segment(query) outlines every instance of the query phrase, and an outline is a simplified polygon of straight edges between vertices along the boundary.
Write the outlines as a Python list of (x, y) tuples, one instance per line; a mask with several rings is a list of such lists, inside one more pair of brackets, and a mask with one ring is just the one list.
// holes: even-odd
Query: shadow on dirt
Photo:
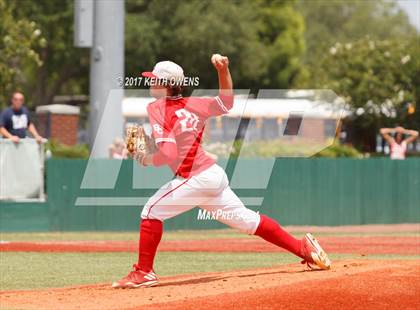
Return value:
[(207, 276), (199, 278), (167, 282), (160, 283), (157, 287), (173, 286), (199, 284), (204, 283), (208, 283), (216, 281), (226, 281), (233, 278), (243, 278), (259, 276), (267, 275), (284, 274), (296, 274), (309, 272), (313, 272), (324, 271), (317, 269), (315, 270), (309, 270), (289, 271), (285, 271), (263, 272), (255, 272), (247, 274), (240, 275), (222, 276)]

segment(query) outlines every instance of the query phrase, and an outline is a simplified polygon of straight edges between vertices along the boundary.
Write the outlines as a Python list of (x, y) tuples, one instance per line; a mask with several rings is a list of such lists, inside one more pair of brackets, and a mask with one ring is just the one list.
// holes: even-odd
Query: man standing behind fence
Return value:
[(44, 138), (38, 134), (37, 130), (33, 124), (30, 120), (29, 112), (27, 108), (23, 106), (24, 102), (24, 95), (17, 91), (12, 94), (11, 101), (11, 106), (7, 108), (1, 113), (0, 118), (0, 133), (3, 137), (11, 140), (15, 143), (19, 143), (21, 138), (25, 138), (27, 135), (27, 129), (39, 143), (43, 142)]

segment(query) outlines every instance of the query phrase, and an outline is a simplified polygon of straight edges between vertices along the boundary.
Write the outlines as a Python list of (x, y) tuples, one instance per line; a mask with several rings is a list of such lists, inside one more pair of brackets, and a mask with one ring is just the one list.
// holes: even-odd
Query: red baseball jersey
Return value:
[(187, 97), (185, 98), (181, 96), (162, 98), (155, 101), (148, 105), (147, 109), (152, 129), (153, 134), (156, 144), (163, 142), (175, 143), (178, 151), (178, 157), (175, 161), (168, 164), (174, 173), (185, 178), (195, 175), (214, 164), (214, 160), (207, 155), (201, 146), (201, 142), (206, 120), (210, 117), (225, 114), (233, 107), (233, 96), (220, 96), (209, 98)]

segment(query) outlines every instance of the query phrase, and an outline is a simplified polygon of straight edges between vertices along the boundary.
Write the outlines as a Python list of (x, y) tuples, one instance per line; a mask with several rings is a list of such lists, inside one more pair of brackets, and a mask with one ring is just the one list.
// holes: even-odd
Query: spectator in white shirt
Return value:
[[(407, 145), (413, 142), (417, 139), (418, 135), (418, 131), (405, 129), (402, 127), (398, 127), (394, 128), (381, 128), (380, 131), (381, 134), (390, 146), (390, 158), (393, 159), (402, 160), (406, 158)], [(404, 135), (406, 135), (409, 137), (404, 138)], [(394, 134), (394, 138), (392, 135), (390, 134)]]

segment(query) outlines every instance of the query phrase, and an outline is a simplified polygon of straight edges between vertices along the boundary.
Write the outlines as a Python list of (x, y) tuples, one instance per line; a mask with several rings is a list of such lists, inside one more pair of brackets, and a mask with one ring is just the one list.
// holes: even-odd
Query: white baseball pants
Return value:
[(143, 219), (156, 219), (162, 221), (176, 216), (197, 206), (206, 211), (210, 214), (215, 215), (215, 219), (231, 227), (248, 234), (254, 234), (259, 224), (260, 220), (259, 214), (245, 207), (243, 203), (231, 189), (225, 171), (219, 166), (215, 164), (200, 173), (187, 179), (179, 177), (172, 180), (160, 188), (148, 201), (144, 207), (140, 217)]

